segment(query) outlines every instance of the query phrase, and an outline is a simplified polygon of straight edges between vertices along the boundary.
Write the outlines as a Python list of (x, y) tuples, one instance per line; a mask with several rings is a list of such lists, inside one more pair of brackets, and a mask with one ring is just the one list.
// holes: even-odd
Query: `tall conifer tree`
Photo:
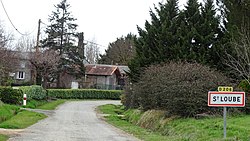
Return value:
[(221, 1), (225, 4), (227, 12), (227, 19), (230, 25), (231, 24), (232, 26), (236, 26), (237, 30), (241, 32), (244, 30), (250, 31), (250, 1), (248, 0), (218, 0)]
[(177, 24), (179, 11), (178, 6), (178, 0), (169, 0), (164, 4), (159, 3), (159, 8), (154, 7), (155, 12), (150, 9), (151, 23), (148, 21), (145, 22), (145, 30), (139, 27), (138, 26), (139, 38), (135, 41), (136, 51), (136, 55), (134, 59), (130, 62), (129, 66), (131, 70), (130, 76), (133, 81), (137, 81), (144, 67), (146, 67), (152, 64), (159, 63), (174, 59), (177, 51), (178, 50), (175, 45), (178, 41), (178, 37), (177, 32), (179, 25)]
[(185, 36), (183, 41), (185, 42), (183, 44), (185, 49), (187, 60), (198, 60), (198, 62), (202, 62), (203, 61), (201, 57), (201, 51), (200, 53), (201, 48), (199, 47), (201, 42), (201, 36), (199, 32), (199, 31), (201, 24), (201, 17), (200, 10), (201, 6), (198, 2), (197, 0), (188, 0), (187, 4), (184, 11), (185, 19), (182, 19), (186, 22), (185, 27), (181, 27), (184, 28), (186, 28), (186, 32), (184, 36)]
[(164, 4), (160, 4), (158, 8), (154, 7), (156, 12), (150, 11), (151, 19), (151, 23), (146, 21), (144, 29), (138, 27), (139, 36), (135, 43), (136, 47), (136, 56), (131, 62), (129, 66), (131, 70), (130, 75), (133, 81), (137, 81), (146, 66), (147, 67), (153, 64), (158, 64), (162, 62), (175, 61), (179, 61), (179, 60), (191, 62), (197, 62), (203, 64), (212, 66), (216, 68), (223, 68), (217, 65), (222, 64), (221, 55), (223, 50), (220, 45), (221, 41), (225, 35), (223, 28), (220, 28), (220, 18), (216, 16), (216, 10), (212, 0), (206, 0), (204, 6), (196, 0), (188, 0), (187, 4), (185, 7), (185, 9), (180, 11), (177, 6), (178, 2), (177, 0), (169, 0)]
[(206, 0), (204, 6), (202, 6), (201, 13), (201, 27), (199, 33), (200, 31), (201, 39), (201, 43), (202, 41), (201, 47), (204, 53), (205, 54), (201, 57), (204, 57), (203, 60), (206, 60), (205, 63), (215, 68), (222, 69), (219, 67), (222, 67), (222, 57), (224, 53), (223, 48), (224, 50), (223, 45), (220, 44), (220, 42), (225, 35), (225, 32), (223, 32), (223, 28), (224, 27), (220, 26), (220, 16), (215, 14), (217, 11), (215, 7), (214, 2), (213, 0)]
[(47, 48), (52, 49), (58, 52), (61, 57), (58, 67), (58, 72), (56, 77), (57, 81), (57, 87), (62, 87), (60, 81), (60, 75), (64, 72), (71, 74), (77, 77), (80, 77), (84, 75), (84, 68), (83, 61), (84, 57), (81, 51), (80, 53), (80, 49), (81, 50), (76, 44), (78, 34), (76, 30), (78, 25), (74, 23), (77, 19), (73, 17), (69, 11), (70, 6), (71, 5), (67, 3), (67, 0), (62, 0), (59, 4), (55, 5), (56, 11), (53, 11), (49, 18), (50, 25), (46, 28), (46, 32), (48, 36), (47, 38), (42, 41), (42, 43), (43, 47)]

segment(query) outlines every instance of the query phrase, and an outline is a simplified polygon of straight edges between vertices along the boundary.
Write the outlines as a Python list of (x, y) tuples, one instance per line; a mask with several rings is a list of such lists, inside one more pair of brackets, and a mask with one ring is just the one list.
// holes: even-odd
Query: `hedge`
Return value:
[(26, 86), (18, 87), (24, 92), (22, 93), (27, 94), (27, 99), (42, 100), (46, 99), (47, 93), (46, 95), (46, 90), (44, 89), (40, 86), (36, 85), (31, 85), (33, 86)]
[(22, 91), (18, 89), (14, 89), (10, 87), (0, 87), (0, 100), (5, 103), (8, 104), (13, 104), (20, 105), (22, 102), (23, 95)]
[(125, 95), (122, 101), (126, 108), (140, 108), (144, 110), (162, 110), (166, 111), (166, 116), (171, 116), (192, 117), (198, 114), (207, 113), (212, 113), (219, 112), (218, 108), (207, 107), (207, 95), (208, 91), (215, 89), (219, 86), (235, 86), (235, 84), (232, 84), (229, 78), (228, 78), (221, 73), (206, 66), (197, 63), (179, 62), (168, 62), (170, 63), (155, 65), (151, 66), (144, 70), (144, 74), (143, 74), (138, 82), (132, 84), (127, 86), (125, 90)]
[(105, 90), (87, 89), (48, 89), (47, 92), (48, 92), (48, 96), (53, 98), (66, 99), (109, 99), (116, 100), (120, 99), (120, 98), (122, 91), (120, 90)]

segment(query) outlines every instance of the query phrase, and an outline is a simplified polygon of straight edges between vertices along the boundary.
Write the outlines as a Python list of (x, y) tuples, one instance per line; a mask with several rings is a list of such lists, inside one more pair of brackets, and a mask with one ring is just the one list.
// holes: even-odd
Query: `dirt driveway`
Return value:
[(95, 111), (95, 108), (100, 105), (109, 104), (119, 104), (119, 101), (75, 101), (73, 102), (67, 102), (59, 107), (51, 114), (49, 114), (49, 117), (21, 131), (16, 135), (10, 138), (9, 141), (134, 141), (139, 140), (129, 135), (118, 129), (117, 129), (98, 118), (98, 116)]

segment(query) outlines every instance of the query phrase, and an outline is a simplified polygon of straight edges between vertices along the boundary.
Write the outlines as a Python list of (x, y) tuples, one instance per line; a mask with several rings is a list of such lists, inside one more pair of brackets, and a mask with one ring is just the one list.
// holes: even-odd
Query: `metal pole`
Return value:
[(224, 126), (224, 139), (226, 139), (226, 120), (227, 108), (225, 107), (223, 107), (223, 112)]
[(26, 106), (27, 95), (25, 93), (23, 96), (23, 105)]

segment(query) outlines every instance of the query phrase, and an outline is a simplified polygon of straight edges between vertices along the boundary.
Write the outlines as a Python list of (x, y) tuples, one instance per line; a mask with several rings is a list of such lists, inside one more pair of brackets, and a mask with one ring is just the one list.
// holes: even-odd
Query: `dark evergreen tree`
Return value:
[(221, 16), (217, 15), (216, 14), (217, 11), (215, 7), (214, 2), (213, 0), (206, 0), (204, 5), (201, 10), (201, 27), (199, 32), (201, 36), (201, 47), (203, 51), (203, 60), (206, 60), (205, 63), (215, 68), (222, 70), (224, 66), (222, 62), (224, 61), (222, 59), (224, 54), (224, 47), (221, 43), (223, 37), (224, 38), (226, 33), (223, 26), (222, 27), (220, 23), (221, 19)]
[(217, 1), (222, 1), (223, 4), (225, 4), (225, 6), (227, 14), (227, 19), (229, 23), (232, 27), (230, 28), (237, 28), (237, 30), (241, 32), (245, 30), (248, 31), (250, 30), (250, 1), (248, 0), (219, 0)]
[(138, 81), (140, 74), (143, 70), (143, 68), (148, 66), (152, 64), (164, 62), (176, 58), (176, 53), (179, 49), (175, 46), (178, 41), (178, 37), (177, 32), (179, 26), (177, 22), (178, 20), (179, 9), (178, 8), (178, 0), (168, 0), (165, 4), (159, 3), (159, 9), (155, 6), (154, 8), (156, 12), (155, 14), (152, 9), (151, 11), (150, 9), (151, 23), (147, 21), (145, 23), (145, 30), (139, 27), (138, 28), (139, 36), (135, 42), (136, 50), (136, 55), (134, 59), (129, 63), (129, 66), (131, 71), (129, 75), (132, 81)]
[(193, 60), (197, 61), (198, 62), (202, 62), (204, 61), (202, 56), (204, 51), (203, 48), (200, 47), (201, 43), (201, 38), (202, 38), (199, 31), (201, 28), (201, 14), (200, 12), (201, 4), (198, 3), (197, 0), (188, 0), (186, 7), (185, 5), (185, 10), (183, 11), (185, 16), (184, 18), (185, 26), (180, 28), (185, 28), (186, 30), (184, 33), (183, 42), (185, 43), (181, 44), (185, 46), (181, 47), (185, 50), (186, 56), (185, 54), (186, 58), (185, 59), (190, 61)]
[(59, 4), (55, 5), (56, 11), (53, 11), (49, 18), (50, 25), (47, 27), (45, 32), (49, 35), (48, 36), (45, 40), (42, 41), (42, 46), (48, 48), (53, 49), (57, 51), (61, 57), (58, 67), (58, 72), (56, 77), (57, 81), (57, 87), (62, 87), (60, 83), (60, 76), (62, 72), (65, 72), (73, 75), (77, 77), (80, 77), (84, 75), (84, 70), (83, 61), (84, 57), (82, 53), (81, 51), (80, 53), (81, 47), (75, 45), (78, 33), (77, 32), (77, 24), (74, 23), (76, 20), (71, 14), (69, 11), (70, 5), (67, 1), (68, 0), (62, 0)]
[(143, 72), (144, 68), (149, 66), (153, 64), (158, 64), (164, 62), (181, 60), (191, 62), (197, 62), (202, 64), (209, 65), (213, 67), (223, 69), (221, 56), (222, 56), (224, 47), (222, 49), (221, 41), (225, 35), (225, 30), (220, 25), (220, 17), (216, 16), (216, 10), (212, 0), (206, 0), (204, 6), (196, 0), (189, 0), (186, 5), (184, 10), (179, 11), (177, 4), (177, 0), (169, 0), (164, 4), (159, 3), (159, 8), (155, 7), (156, 12), (150, 11), (151, 23), (147, 21), (145, 23), (145, 29), (138, 27), (139, 36), (135, 42), (136, 50), (136, 55), (134, 59), (130, 62), (129, 66), (131, 71), (129, 75), (134, 82), (138, 81), (141, 73)]

